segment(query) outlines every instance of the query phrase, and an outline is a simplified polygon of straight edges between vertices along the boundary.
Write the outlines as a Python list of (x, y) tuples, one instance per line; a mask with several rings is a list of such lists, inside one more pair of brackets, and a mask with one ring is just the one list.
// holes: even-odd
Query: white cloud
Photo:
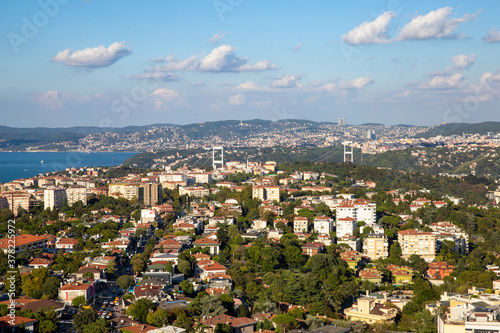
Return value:
[(451, 7), (444, 7), (439, 9), (432, 11), (425, 15), (419, 15), (414, 18), (402, 28), (396, 40), (417, 40), (443, 38), (458, 38), (458, 35), (453, 34), (460, 24), (470, 21), (476, 18), (477, 14), (466, 14), (459, 18), (449, 17), (453, 14)]
[(133, 75), (129, 78), (136, 79), (149, 79), (149, 78), (158, 80), (167, 81), (177, 81), (180, 79), (177, 75), (171, 74), (173, 73), (163, 72), (154, 71), (152, 72), (145, 72), (141, 74), (137, 75)]
[(458, 55), (451, 58), (451, 59), (454, 65), (447, 67), (447, 71), (451, 71), (455, 70), (462, 71), (471, 67), (474, 63), (477, 58), (477, 55), (473, 54), (471, 56), (463, 55)]
[(483, 73), (480, 80), (483, 82), (500, 82), (500, 73), (498, 73), (494, 74), (490, 72), (486, 72), (484, 73)]
[(197, 69), (199, 65), (199, 60), (197, 56), (193, 55), (183, 60), (178, 60), (173, 57), (173, 55), (170, 55), (165, 58), (152, 59), (156, 62), (169, 62), (165, 65), (160, 65), (155, 67), (154, 70), (157, 71), (171, 72), (172, 71), (192, 71)]
[(65, 107), (63, 99), (63, 94), (57, 91), (52, 90), (44, 93), (40, 95), (36, 98), (36, 102), (44, 108), (50, 110), (60, 110), (65, 108)]
[(242, 90), (250, 90), (248, 91), (262, 90), (262, 88), (258, 86), (254, 83), (252, 81), (249, 81), (242, 83), (236, 86), (237, 89)]
[(278, 68), (268, 60), (263, 60), (256, 63), (247, 63), (247, 57), (239, 57), (233, 52), (237, 49), (230, 45), (225, 44), (215, 48), (207, 55), (202, 59), (195, 55), (192, 55), (186, 59), (182, 60), (178, 60), (171, 54), (165, 58), (157, 58), (152, 60), (156, 62), (164, 62), (167, 64), (157, 66), (153, 69), (156, 71), (163, 71), (167, 72), (178, 71), (193, 71), (195, 70), (211, 72), (239, 72), (262, 71)]
[(209, 42), (213, 43), (217, 43), (227, 34), (222, 32), (217, 32), (210, 40), (209, 38)]
[(171, 104), (173, 104), (172, 102), (179, 98), (180, 94), (177, 91), (165, 88), (157, 88), (151, 95), (154, 99), (156, 109), (162, 109)]
[(70, 49), (67, 49), (58, 53), (52, 60), (53, 61), (62, 63), (68, 66), (84, 67), (90, 69), (100, 67), (106, 67), (111, 65), (120, 59), (131, 54), (131, 49), (125, 47), (125, 41), (121, 42), (116, 42), (107, 47), (101, 45), (101, 46), (74, 51)]
[(488, 34), (483, 37), (482, 40), (486, 42), (500, 42), (500, 31), (493, 29), (491, 29), (488, 33)]
[(352, 30), (348, 32), (341, 37), (341, 42), (354, 45), (367, 44), (377, 44), (390, 43), (389, 38), (387, 34), (388, 27), (391, 20), (398, 14), (388, 11), (378, 16), (374, 21), (366, 21), (362, 23), (356, 27)]
[(374, 82), (373, 78), (369, 77), (360, 77), (362, 78), (357, 78), (352, 80), (344, 81), (340, 82), (339, 85), (338, 85), (340, 89), (361, 89), (365, 87)]
[(283, 77), (272, 82), (271, 87), (278, 88), (291, 88), (296, 86), (296, 81), (301, 78), (300, 77), (295, 75), (285, 75)]
[(241, 105), (245, 103), (245, 97), (241, 94), (235, 94), (237, 95), (230, 96), (227, 102), (232, 105)]
[(460, 72), (450, 76), (443, 75), (439, 75), (435, 76), (431, 79), (422, 85), (420, 85), (420, 89), (449, 89), (458, 87), (461, 82), (463, 76)]
[(302, 48), (303, 48), (304, 44), (303, 46), (303, 43), (301, 43), (297, 44), (296, 46), (294, 46), (293, 50), (296, 51)]

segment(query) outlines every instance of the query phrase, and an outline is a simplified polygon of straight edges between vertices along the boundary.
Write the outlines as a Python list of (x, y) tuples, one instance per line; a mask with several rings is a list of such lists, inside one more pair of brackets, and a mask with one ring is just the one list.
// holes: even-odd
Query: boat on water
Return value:
[(41, 160), (41, 164), (45, 163), (43, 162), (45, 161)]

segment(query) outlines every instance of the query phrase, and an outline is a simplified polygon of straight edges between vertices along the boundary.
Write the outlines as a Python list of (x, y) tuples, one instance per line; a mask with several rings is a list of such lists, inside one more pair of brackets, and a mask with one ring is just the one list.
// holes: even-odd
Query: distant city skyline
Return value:
[(185, 1), (103, 2), (88, 0), (42, 0), (34, 2), (6, 2), (0, 12), (1, 56), (0, 103), (1, 125), (16, 127), (60, 127), (83, 126), (120, 127), (161, 123), (186, 124), (230, 119), (235, 120), (264, 119), (268, 120), (299, 119), (337, 123), (339, 118), (345, 118), (347, 124), (380, 123), (388, 125), (403, 124), (426, 126), (449, 122), (467, 122), (500, 121), (500, 64), (497, 59), (500, 49), (500, 33), (498, 23), (500, 2), (435, 1), (426, 3), (413, 1), (362, 1), (358, 3), (338, 2), (213, 0), (203, 2)]

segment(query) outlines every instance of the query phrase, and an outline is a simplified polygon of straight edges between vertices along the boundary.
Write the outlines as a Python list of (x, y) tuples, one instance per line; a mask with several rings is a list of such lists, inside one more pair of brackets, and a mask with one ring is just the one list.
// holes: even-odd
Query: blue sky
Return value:
[(160, 123), (187, 123), (229, 119), (278, 119), (292, 118), (334, 122), (344, 116), (350, 124), (366, 123), (433, 125), (444, 122), (461, 122), (500, 121), (500, 61), (499, 3), (491, 1), (359, 1), (355, 3), (335, 1), (262, 1), (258, 0), (152, 1), (41, 0), (28, 2), (10, 1), (3, 4), (0, 13), (0, 109), (3, 125), (21, 127), (48, 126), (121, 126)]

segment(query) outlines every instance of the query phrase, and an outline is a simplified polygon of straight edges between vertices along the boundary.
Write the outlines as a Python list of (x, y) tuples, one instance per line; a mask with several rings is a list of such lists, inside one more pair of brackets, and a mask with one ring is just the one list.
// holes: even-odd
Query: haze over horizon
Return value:
[(339, 117), (346, 118), (349, 125), (366, 123), (434, 125), (444, 122), (467, 122), (500, 121), (500, 64), (497, 59), (500, 49), (500, 34), (498, 23), (500, 4), (496, 2), (436, 1), (429, 3), (409, 1), (363, 1), (356, 4), (321, 1), (313, 4), (305, 1), (237, 1), (219, 0), (204, 2), (182, 1), (157, 1), (120, 3), (76, 0), (43, 0), (39, 2), (6, 2), (0, 14), (0, 25), (2, 57), (0, 88), (1, 125), (16, 127), (66, 127), (79, 126), (120, 127), (166, 123), (183, 124), (222, 120), (262, 119), (266, 120), (303, 119), (336, 123)]

